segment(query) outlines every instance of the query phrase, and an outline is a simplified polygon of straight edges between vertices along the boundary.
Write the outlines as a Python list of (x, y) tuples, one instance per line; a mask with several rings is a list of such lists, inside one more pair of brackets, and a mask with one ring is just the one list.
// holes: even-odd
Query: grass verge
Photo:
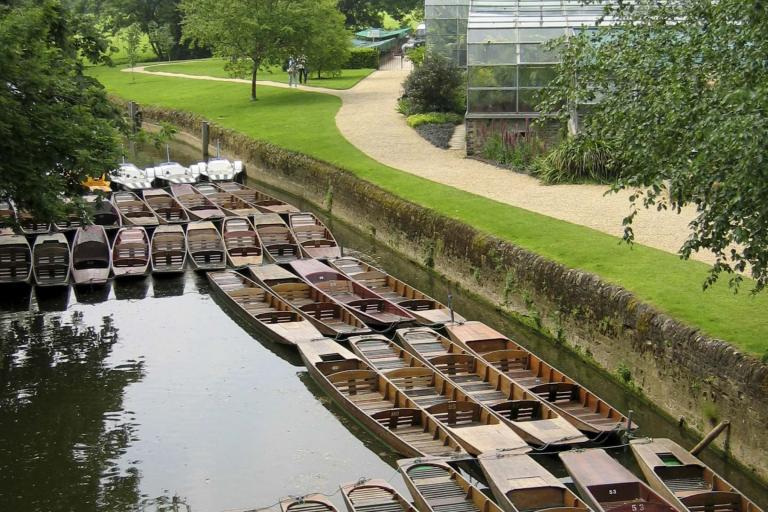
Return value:
[[(342, 101), (332, 95), (261, 86), (259, 90), (260, 101), (250, 102), (248, 86), (243, 84), (194, 80), (137, 74), (133, 83), (130, 75), (113, 68), (90, 68), (89, 73), (102, 81), (110, 92), (142, 104), (151, 104), (197, 113), (221, 125), (292, 150), (302, 152), (351, 171), (358, 176), (408, 200), (464, 222), (570, 267), (593, 272), (607, 281), (623, 286), (642, 299), (682, 321), (700, 328), (709, 335), (727, 340), (742, 350), (760, 356), (768, 349), (768, 323), (764, 320), (768, 307), (768, 294), (752, 296), (744, 292), (734, 295), (723, 282), (704, 293), (701, 288), (709, 266), (695, 261), (684, 261), (672, 254), (640, 245), (629, 247), (610, 235), (511, 206), (424, 179), (383, 165), (365, 155), (344, 138), (335, 126), (335, 115)], [(745, 290), (752, 286), (748, 280), (744, 285)]]
[[(169, 63), (158, 63), (147, 66), (146, 70), (152, 72), (167, 72), (209, 76), (220, 78), (231, 78), (230, 74), (224, 69), (225, 60), (218, 58), (183, 61), (176, 61)], [(349, 89), (371, 73), (374, 69), (344, 69), (339, 77), (326, 77), (318, 78), (316, 73), (310, 73), (307, 86), (321, 87), (340, 90)], [(260, 71), (256, 79), (288, 83), (288, 74), (278, 66), (273, 66), (267, 70)], [(238, 77), (247, 79), (251, 77)]]

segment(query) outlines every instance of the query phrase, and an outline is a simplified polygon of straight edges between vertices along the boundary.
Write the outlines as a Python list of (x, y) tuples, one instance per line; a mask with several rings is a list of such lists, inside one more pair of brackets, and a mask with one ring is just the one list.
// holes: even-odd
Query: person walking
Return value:
[(297, 60), (297, 66), (299, 83), (306, 85), (308, 77), (308, 73), (307, 60), (306, 56), (302, 54)]
[(289, 81), (289, 87), (298, 87), (298, 71), (296, 58), (295, 60), (292, 55), (289, 59), (287, 69)]

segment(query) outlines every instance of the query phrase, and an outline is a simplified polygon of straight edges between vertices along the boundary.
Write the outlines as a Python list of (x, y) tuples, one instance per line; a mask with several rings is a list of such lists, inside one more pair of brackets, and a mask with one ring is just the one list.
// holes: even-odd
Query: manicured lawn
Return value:
[[(158, 71), (227, 78), (232, 77), (224, 69), (225, 60), (216, 58), (173, 62), (166, 64), (160, 63), (146, 66), (147, 71)], [(316, 73), (310, 73), (307, 86), (323, 87), (333, 89), (346, 89), (350, 88), (369, 75), (374, 70), (370, 69), (344, 69), (339, 77), (325, 77), (318, 79)], [(259, 71), (256, 79), (288, 83), (288, 74), (277, 65), (265, 71)], [(251, 78), (249, 76), (240, 78)]]
[(745, 282), (743, 291), (735, 296), (724, 283), (704, 293), (701, 288), (708, 267), (702, 263), (680, 260), (677, 256), (643, 246), (628, 247), (609, 235), (510, 206), (423, 179), (383, 165), (369, 158), (344, 139), (336, 127), (334, 117), (341, 103), (340, 99), (329, 95), (266, 87), (260, 87), (260, 101), (250, 102), (248, 85), (231, 83), (198, 81), (147, 75), (136, 75), (134, 84), (129, 74), (106, 68), (91, 68), (90, 73), (100, 79), (113, 94), (145, 104), (153, 104), (197, 113), (219, 124), (290, 149), (303, 152), (350, 170), (359, 176), (406, 199), (467, 223), (571, 267), (593, 272), (636, 293), (639, 297), (677, 318), (701, 328), (711, 335), (725, 339), (746, 351), (761, 355), (768, 349), (768, 295), (751, 296), (748, 292), (751, 282)]

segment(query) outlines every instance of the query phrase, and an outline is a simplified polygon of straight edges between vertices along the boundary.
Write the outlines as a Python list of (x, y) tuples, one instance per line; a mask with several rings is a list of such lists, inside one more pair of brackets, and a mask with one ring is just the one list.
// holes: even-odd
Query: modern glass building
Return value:
[[(426, 0), (425, 9), (428, 48), (433, 48), (467, 68), (467, 107), (468, 151), (482, 142), (484, 132), (512, 131), (517, 135), (526, 134), (533, 118), (540, 117), (536, 110), (537, 94), (553, 77), (559, 56), (544, 47), (548, 41), (593, 26), (604, 13), (603, 4), (599, 2), (585, 5), (579, 0), (469, 0), (468, 11), (460, 10), (467, 2), (457, 5), (462, 0)], [(456, 27), (457, 32), (449, 40), (445, 26)], [(444, 51), (449, 43), (457, 45), (455, 52)], [(466, 25), (466, 35), (458, 32)], [(466, 11), (466, 20), (460, 16)]]

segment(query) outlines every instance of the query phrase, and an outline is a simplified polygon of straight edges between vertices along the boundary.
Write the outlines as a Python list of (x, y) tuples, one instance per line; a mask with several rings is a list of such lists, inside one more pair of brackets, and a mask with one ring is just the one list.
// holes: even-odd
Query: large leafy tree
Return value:
[(382, 15), (385, 11), (396, 19), (402, 19), (408, 14), (417, 9), (423, 8), (423, 0), (338, 0), (337, 5), (339, 10), (345, 15), (347, 26), (355, 28), (380, 27), (382, 22)]
[(104, 90), (95, 80), (83, 75), (80, 54), (99, 61), (107, 48), (106, 43), (93, 32), (91, 23), (68, 13), (58, 0), (17, 0), (0, 4), (0, 128), (0, 197), (13, 199), (19, 206), (46, 220), (53, 218), (62, 211), (61, 195), (80, 191), (80, 183), (85, 177), (100, 175), (116, 166), (119, 154), (117, 135), (118, 115), (108, 101)]
[(185, 39), (199, 45), (210, 47), (216, 54), (229, 60), (231, 69), (242, 69), (241, 64), (246, 63), (251, 76), (251, 98), (256, 100), (256, 83), (259, 70), (284, 61), (290, 55), (313, 54), (316, 44), (337, 44), (336, 40), (319, 36), (326, 31), (344, 32), (345, 28), (332, 0), (182, 0), (180, 6), (183, 16), (183, 31)]
[(616, 4), (607, 11), (612, 21), (559, 42), (563, 60), (558, 75), (547, 92), (539, 109), (559, 114), (564, 121), (580, 105), (595, 102), (582, 122), (583, 135), (610, 143), (623, 175), (614, 188), (636, 190), (631, 196), (633, 212), (626, 220), (626, 239), (632, 239), (631, 219), (643, 207), (678, 210), (685, 205), (694, 204), (699, 215), (691, 222), (690, 236), (679, 251), (684, 258), (699, 250), (711, 250), (717, 259), (705, 284), (711, 284), (724, 272), (731, 274), (731, 285), (741, 282), (741, 272), (752, 273), (758, 291), (768, 284), (768, 97), (768, 4), (761, 2), (742, 2), (738, 0), (676, 0), (668, 2), (642, 1)]

